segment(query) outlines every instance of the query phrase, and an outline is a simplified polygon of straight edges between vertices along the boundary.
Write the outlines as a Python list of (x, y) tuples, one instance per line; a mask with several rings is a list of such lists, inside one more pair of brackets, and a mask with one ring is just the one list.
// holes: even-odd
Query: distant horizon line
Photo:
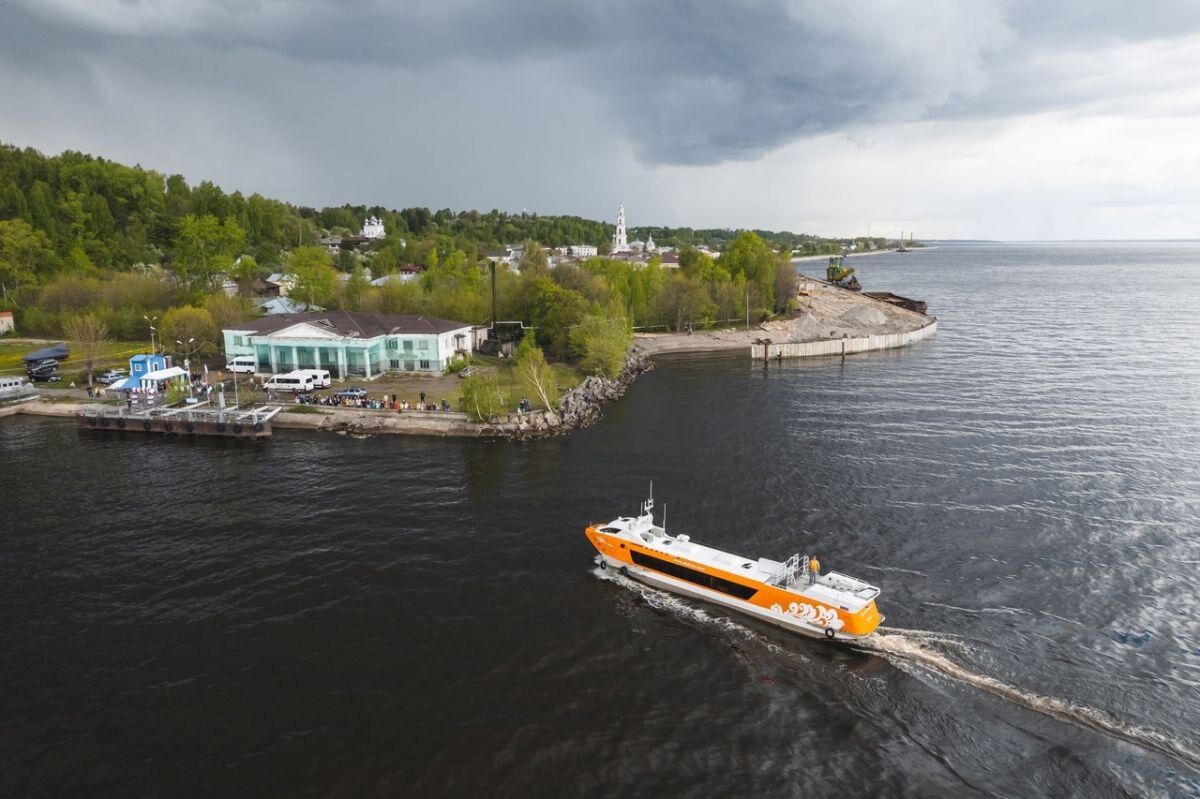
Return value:
[(1066, 238), (1062, 239), (1005, 239), (971, 238), (962, 239), (950, 238), (940, 238), (918, 239), (919, 242), (974, 243), (1003, 243), (1007, 244), (1018, 243), (1189, 243), (1193, 242), (1200, 243), (1200, 237), (1194, 238), (1106, 239)]

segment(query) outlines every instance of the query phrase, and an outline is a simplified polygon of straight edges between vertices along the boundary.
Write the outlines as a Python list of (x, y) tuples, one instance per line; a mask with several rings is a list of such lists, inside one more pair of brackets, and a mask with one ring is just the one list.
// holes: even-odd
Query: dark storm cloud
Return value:
[[(470, 0), (401, 4), (356, 0), (340, 3), (210, 0), (23, 0), (24, 7), (41, 18), (38, 36), (50, 50), (99, 48), (110, 54), (138, 39), (184, 42), (218, 52), (235, 48), (273, 52), (301, 65), (324, 67), (351, 81), (356, 67), (389, 67), (433, 79), (446, 64), (466, 63), (501, 69), (531, 65), (562, 94), (560, 111), (579, 105), (601, 108), (605, 119), (646, 162), (691, 165), (750, 159), (804, 136), (879, 122), (1012, 114), (1069, 105), (1100, 88), (1030, 68), (1061, 49), (1084, 49), (1097, 42), (1147, 40), (1195, 31), (1198, 19), (1190, 2), (1163, 2), (1137, 8), (1110, 0), (1049, 3), (1031, 0), (928, 0), (918, 3), (876, 0), (837, 4), (826, 0), (761, 1), (735, 0), (580, 3), (526, 0), (487, 2)], [(528, 97), (522, 84), (500, 81), (480, 90), (505, 92), (516, 114), (538, 111), (521, 107)], [(458, 100), (465, 105), (475, 101), (468, 92)]]

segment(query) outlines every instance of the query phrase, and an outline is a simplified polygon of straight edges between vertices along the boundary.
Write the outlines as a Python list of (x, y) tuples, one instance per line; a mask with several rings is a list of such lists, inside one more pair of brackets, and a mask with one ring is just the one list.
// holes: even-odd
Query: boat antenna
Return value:
[(661, 528), (665, 536), (666, 533), (667, 508), (667, 503), (664, 503), (663, 510), (663, 518)]

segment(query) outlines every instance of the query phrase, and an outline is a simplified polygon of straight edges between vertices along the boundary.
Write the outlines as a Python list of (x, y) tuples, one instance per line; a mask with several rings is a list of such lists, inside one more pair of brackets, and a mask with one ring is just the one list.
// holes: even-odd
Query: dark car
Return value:
[(30, 376), (33, 381), (38, 382), (61, 382), (63, 379), (61, 375), (56, 372), (39, 370), (31, 373)]
[(342, 398), (357, 399), (367, 396), (367, 390), (361, 387), (349, 387), (340, 390), (335, 393), (335, 396), (340, 399)]
[(58, 361), (51, 359), (44, 359), (27, 363), (25, 367), (28, 374), (32, 375), (36, 372), (52, 372), (58, 368)]

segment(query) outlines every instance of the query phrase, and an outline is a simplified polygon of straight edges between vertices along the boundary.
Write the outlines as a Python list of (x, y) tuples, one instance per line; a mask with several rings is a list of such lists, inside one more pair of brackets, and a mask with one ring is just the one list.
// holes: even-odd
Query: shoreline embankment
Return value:
[[(322, 431), (361, 437), (383, 434), (530, 440), (560, 435), (592, 425), (602, 417), (603, 406), (620, 398), (639, 375), (654, 368), (653, 362), (634, 347), (627, 356), (624, 367), (617, 380), (591, 375), (561, 396), (558, 411), (538, 410), (525, 413), (508, 413), (482, 423), (471, 420), (466, 413), (453, 411), (397, 411), (350, 408), (327, 408), (309, 405), (286, 406), (271, 422), (273, 428)], [(32, 399), (0, 407), (0, 417), (22, 414), (75, 419), (84, 409), (97, 407), (97, 402)], [(292, 407), (306, 409), (296, 413)]]
[[(691, 333), (636, 334), (621, 374), (615, 380), (591, 375), (560, 397), (559, 409), (505, 414), (484, 422), (473, 422), (466, 413), (451, 411), (395, 411), (305, 406), (299, 413), (288, 406), (271, 420), (273, 427), (359, 436), (387, 434), (529, 440), (561, 435), (590, 426), (603, 417), (604, 406), (621, 398), (639, 375), (654, 368), (654, 356), (741, 350), (756, 359), (847, 355), (910, 345), (936, 333), (937, 319), (812, 279), (801, 277), (799, 307), (793, 318), (765, 322), (749, 329), (708, 330)], [(33, 400), (0, 407), (0, 417), (21, 413), (40, 416), (73, 417), (96, 403), (83, 401)]]

